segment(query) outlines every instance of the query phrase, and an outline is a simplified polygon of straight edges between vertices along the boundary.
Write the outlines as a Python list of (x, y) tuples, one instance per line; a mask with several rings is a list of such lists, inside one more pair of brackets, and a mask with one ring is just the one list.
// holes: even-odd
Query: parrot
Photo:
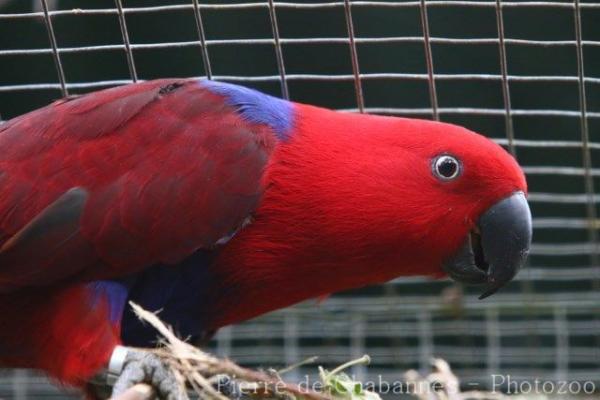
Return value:
[(533, 236), (525, 175), (515, 158), (493, 140), (460, 126), (431, 120), (342, 112), (286, 100), (235, 84), (205, 79), (180, 78), (144, 81), (65, 98), (0, 124), (0, 367), (38, 369), (65, 385), (83, 388), (98, 377), (113, 378), (115, 394), (141, 381), (153, 384), (163, 398), (183, 398), (173, 387), (173, 375), (151, 353), (136, 348), (152, 346), (156, 338), (152, 328), (140, 323), (128, 305), (130, 301), (155, 312), (180, 335), (200, 344), (220, 328), (310, 299), (407, 276), (448, 277), (465, 284), (481, 285), (484, 299), (511, 281), (526, 261)]

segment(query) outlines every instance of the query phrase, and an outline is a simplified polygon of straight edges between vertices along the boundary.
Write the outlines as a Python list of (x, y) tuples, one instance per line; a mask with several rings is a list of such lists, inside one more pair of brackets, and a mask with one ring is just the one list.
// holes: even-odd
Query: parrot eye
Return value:
[(448, 155), (440, 155), (434, 159), (432, 167), (434, 175), (441, 180), (446, 181), (454, 179), (460, 175), (461, 169), (461, 165), (460, 161), (456, 158), (452, 156)]

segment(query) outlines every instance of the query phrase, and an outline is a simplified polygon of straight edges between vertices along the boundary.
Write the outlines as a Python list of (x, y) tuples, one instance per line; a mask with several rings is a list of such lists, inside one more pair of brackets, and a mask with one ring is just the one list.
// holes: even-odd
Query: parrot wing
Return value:
[(208, 248), (230, 236), (246, 222), (260, 199), (262, 174), (276, 140), (271, 128), (264, 124), (245, 121), (218, 95), (211, 92), (196, 80), (158, 80), (111, 89), (76, 98), (66, 99), (8, 122), (0, 127), (0, 292), (6, 292), (29, 286), (49, 285), (67, 279), (75, 280), (102, 279), (123, 276), (157, 263), (176, 263), (200, 248)]

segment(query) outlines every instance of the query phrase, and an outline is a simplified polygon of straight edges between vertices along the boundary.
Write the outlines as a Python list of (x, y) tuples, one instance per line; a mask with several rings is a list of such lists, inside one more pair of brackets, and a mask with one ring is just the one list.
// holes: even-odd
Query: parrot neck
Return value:
[[(252, 238), (245, 238), (241, 235), (225, 247), (211, 268), (210, 288), (205, 302), (203, 324), (208, 330), (215, 330), (221, 327), (239, 322), (310, 299), (314, 299), (337, 292), (385, 282), (397, 277), (400, 269), (402, 275), (418, 275), (423, 268), (423, 264), (411, 266), (399, 260), (384, 256), (369, 260), (339, 256), (334, 252), (329, 252), (324, 248), (315, 248), (313, 253), (306, 252), (302, 254), (288, 248), (282, 243), (271, 242), (274, 248), (269, 251), (256, 251)], [(402, 268), (397, 268), (401, 262)]]
[(364, 285), (364, 278), (359, 282), (354, 282), (349, 278), (339, 273), (337, 266), (324, 264), (304, 264), (277, 262), (263, 262), (255, 264), (247, 259), (243, 262), (241, 257), (230, 258), (228, 254), (217, 261), (213, 268), (213, 275), (212, 286), (206, 303), (209, 311), (203, 319), (203, 325), (211, 330), (242, 321), (313, 298), (326, 295), (343, 289)]

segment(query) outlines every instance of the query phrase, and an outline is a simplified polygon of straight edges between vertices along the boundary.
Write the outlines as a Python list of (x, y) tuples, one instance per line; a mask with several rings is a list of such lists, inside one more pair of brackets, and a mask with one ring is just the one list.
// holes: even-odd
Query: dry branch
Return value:
[[(137, 316), (143, 321), (151, 325), (162, 335), (164, 347), (152, 351), (164, 360), (172, 369), (183, 387), (191, 388), (201, 400), (230, 400), (230, 397), (249, 399), (272, 400), (382, 400), (376, 393), (362, 389), (362, 383), (354, 381), (342, 372), (346, 368), (360, 363), (367, 364), (370, 358), (366, 355), (358, 359), (346, 363), (331, 371), (327, 371), (319, 367), (323, 391), (316, 391), (283, 381), (277, 371), (262, 372), (244, 368), (227, 359), (219, 359), (179, 339), (168, 326), (163, 323), (155, 314), (145, 310), (136, 304), (130, 303)], [(460, 392), (460, 379), (452, 372), (448, 363), (441, 359), (432, 359), (432, 372), (424, 376), (413, 370), (407, 371), (404, 376), (407, 387), (414, 389), (406, 391), (420, 400), (505, 400), (509, 397), (502, 394), (479, 391)], [(137, 385), (113, 400), (154, 400), (155, 396), (154, 391), (148, 385)], [(232, 380), (240, 391), (236, 394), (222, 393), (215, 388), (215, 383), (225, 376)], [(312, 362), (314, 358), (284, 369), (284, 371)]]
[(211, 379), (224, 375), (232, 379), (254, 397), (281, 399), (289, 399), (297, 396), (309, 400), (331, 400), (330, 395), (302, 388), (295, 384), (284, 382), (277, 374), (270, 374), (241, 367), (229, 360), (217, 358), (179, 339), (155, 314), (145, 310), (134, 303), (130, 303), (135, 312), (139, 318), (153, 326), (163, 337), (164, 348), (155, 350), (157, 354), (171, 366), (181, 378), (182, 385), (188, 383), (201, 398), (213, 400), (228, 400), (228, 398), (216, 390), (211, 383)]

